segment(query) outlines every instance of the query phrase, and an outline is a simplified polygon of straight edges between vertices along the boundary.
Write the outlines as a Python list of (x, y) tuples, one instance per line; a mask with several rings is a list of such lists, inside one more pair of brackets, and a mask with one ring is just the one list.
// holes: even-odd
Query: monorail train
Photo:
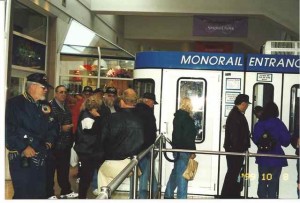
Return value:
[[(134, 74), (134, 87), (140, 96), (145, 92), (154, 92), (160, 104), (154, 106), (159, 132), (172, 140), (172, 135), (174, 112), (178, 109), (180, 97), (189, 96), (193, 103), (193, 116), (198, 132), (196, 139), (196, 150), (224, 151), (223, 145), (224, 139), (226, 118), (234, 104), (235, 97), (241, 93), (249, 94), (252, 104), (245, 113), (251, 132), (257, 120), (253, 113), (253, 108), (258, 105), (262, 106), (270, 101), (274, 101), (279, 107), (280, 117), (292, 134), (295, 130), (295, 126), (299, 124), (299, 99), (300, 95), (299, 78), (300, 58), (296, 55), (274, 55), (252, 54), (247, 55), (238, 54), (180, 52), (153, 51), (137, 53)], [(195, 158), (199, 163), (198, 171), (194, 180), (189, 183), (188, 194), (194, 194), (218, 196), (221, 192), (224, 178), (227, 168), (225, 156), (201, 154)], [(296, 188), (297, 184), (296, 159), (288, 159), (289, 166), (283, 168), (280, 180), (279, 198), (297, 198)], [(258, 172), (254, 157), (250, 157), (249, 161), (248, 186), (248, 197), (257, 198)], [(162, 175), (162, 192), (164, 192), (173, 165), (164, 159)], [(286, 155), (295, 155), (295, 150), (291, 145), (284, 149)], [(256, 153), (258, 148), (252, 141), (249, 152)]]

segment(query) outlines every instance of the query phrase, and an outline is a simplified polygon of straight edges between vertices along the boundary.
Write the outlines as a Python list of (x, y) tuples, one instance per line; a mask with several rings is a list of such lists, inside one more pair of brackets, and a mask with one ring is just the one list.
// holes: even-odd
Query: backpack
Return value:
[(276, 142), (268, 132), (265, 132), (259, 139), (257, 145), (259, 151), (264, 152), (268, 152), (272, 150), (273, 150), (276, 145)]

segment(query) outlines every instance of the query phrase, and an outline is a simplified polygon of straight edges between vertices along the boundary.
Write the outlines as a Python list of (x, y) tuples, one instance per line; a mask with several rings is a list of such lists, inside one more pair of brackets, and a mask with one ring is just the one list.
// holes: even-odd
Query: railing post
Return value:
[[(133, 199), (137, 199), (137, 192), (138, 176), (138, 164), (136, 164), (134, 168), (133, 179)], [(133, 159), (137, 160), (137, 156), (134, 156)]]
[(154, 160), (154, 150), (155, 146), (154, 146), (151, 151), (150, 162), (150, 169), (149, 184), (149, 198), (152, 199), (152, 193), (153, 191), (152, 192), (153, 184), (153, 179), (155, 175), (154, 170), (154, 165), (155, 167)]
[[(247, 174), (247, 175), (243, 177), (249, 177), (249, 151), (247, 150), (245, 154), (245, 174)], [(244, 178), (244, 198), (247, 199), (248, 197), (248, 184), (249, 178)]]
[(162, 154), (163, 142), (167, 142), (165, 141), (165, 137), (162, 133), (161, 136), (159, 143), (159, 164), (158, 179), (158, 198), (161, 199), (161, 190), (162, 174)]

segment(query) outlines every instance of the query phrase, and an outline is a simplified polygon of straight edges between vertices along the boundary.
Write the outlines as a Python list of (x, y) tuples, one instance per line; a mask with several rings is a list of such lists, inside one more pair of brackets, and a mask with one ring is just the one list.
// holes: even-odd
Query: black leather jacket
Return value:
[[(87, 156), (91, 157), (96, 158), (100, 161), (102, 161), (104, 156), (102, 139), (101, 134), (102, 125), (102, 121), (101, 117), (93, 117), (87, 110), (83, 110), (80, 114), (78, 122), (78, 125), (75, 137), (75, 143), (74, 150), (78, 153), (79, 157), (82, 156)], [(90, 119), (90, 121), (94, 121), (91, 127), (84, 127), (81, 122), (85, 119)]]
[(226, 151), (233, 152), (243, 152), (247, 151), (250, 146), (250, 133), (248, 123), (243, 113), (235, 106), (234, 106), (232, 110), (230, 112), (227, 118), (225, 132), (225, 136), (224, 147)]
[(142, 119), (138, 115), (135, 108), (122, 109), (118, 112), (111, 115), (107, 123), (105, 123), (102, 133), (105, 152), (105, 160), (121, 160), (131, 156), (136, 155), (141, 152), (144, 141), (143, 132), (143, 126)]

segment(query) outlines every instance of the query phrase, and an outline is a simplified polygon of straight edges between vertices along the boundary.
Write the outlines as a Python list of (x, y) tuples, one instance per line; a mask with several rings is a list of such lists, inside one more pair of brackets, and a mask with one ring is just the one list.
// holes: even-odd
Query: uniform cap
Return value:
[(52, 86), (48, 83), (46, 74), (40, 73), (34, 73), (27, 76), (27, 81), (32, 82), (40, 83), (41, 84), (48, 88), (53, 88), (53, 86)]
[(115, 94), (116, 96), (117, 92), (117, 89), (113, 87), (107, 87), (105, 93), (110, 94)]
[(82, 91), (82, 93), (86, 93), (84, 94), (89, 93), (93, 93), (93, 91), (92, 87), (88, 86), (85, 86)]

